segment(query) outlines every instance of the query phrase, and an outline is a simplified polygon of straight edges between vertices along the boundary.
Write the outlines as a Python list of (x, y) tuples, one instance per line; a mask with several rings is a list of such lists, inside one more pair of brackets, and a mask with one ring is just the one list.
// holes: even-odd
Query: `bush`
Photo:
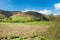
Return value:
[(53, 21), (55, 18), (53, 14), (50, 14), (49, 17), (49, 21)]
[(5, 15), (1, 14), (0, 15), (0, 22), (4, 21), (7, 17)]

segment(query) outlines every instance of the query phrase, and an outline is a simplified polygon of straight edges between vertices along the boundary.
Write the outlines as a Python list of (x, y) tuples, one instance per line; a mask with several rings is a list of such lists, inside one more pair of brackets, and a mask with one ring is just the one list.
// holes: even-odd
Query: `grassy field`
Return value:
[(51, 25), (51, 21), (33, 21), (35, 22), (31, 22), (21, 23), (12, 23), (4, 22), (0, 22), (0, 24), (11, 24), (22, 25), (39, 25), (44, 26), (49, 25), (47, 26)]
[(22, 23), (5, 23), (7, 22), (3, 23), (5, 22), (0, 22), (0, 40), (49, 40), (51, 39), (44, 37), (46, 36), (43, 36), (46, 31), (50, 28), (51, 22), (47, 21), (36, 21), (34, 22)]

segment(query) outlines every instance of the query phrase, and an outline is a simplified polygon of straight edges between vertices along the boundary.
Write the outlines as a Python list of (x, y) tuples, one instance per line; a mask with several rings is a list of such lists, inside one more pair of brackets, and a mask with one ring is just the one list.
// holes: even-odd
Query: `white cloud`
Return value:
[(43, 9), (45, 10), (41, 10), (38, 12), (44, 14), (48, 15), (52, 13), (51, 10)]
[(60, 14), (53, 14), (56, 15), (60, 15)]
[(55, 5), (54, 3), (54, 6), (56, 10), (60, 10), (60, 3), (56, 3)]
[(21, 11), (24, 12), (30, 11), (30, 9), (26, 8), (24, 8), (26, 9)]
[(28, 9), (23, 11), (21, 12), (24, 12), (31, 11)]

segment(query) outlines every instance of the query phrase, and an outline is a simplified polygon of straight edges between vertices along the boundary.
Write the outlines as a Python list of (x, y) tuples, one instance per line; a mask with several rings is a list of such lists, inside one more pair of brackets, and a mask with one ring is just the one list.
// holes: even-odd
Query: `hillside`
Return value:
[(12, 13), (10, 11), (0, 10), (0, 14), (2, 14), (8, 17), (12, 16)]
[(25, 13), (28, 17), (28, 15), (38, 17), (42, 16), (41, 15), (41, 13), (30, 11), (25, 12), (15, 11), (10, 11), (0, 10), (0, 14), (3, 14), (7, 16), (8, 17), (9, 17), (15, 14), (25, 15)]
[(49, 20), (48, 17), (44, 17), (47, 15), (44, 15), (44, 14), (33, 11), (22, 12), (20, 11), (10, 11), (0, 10), (0, 14), (2, 14), (9, 18), (10, 17), (14, 15), (16, 15), (20, 16), (18, 15), (22, 16), (26, 17), (24, 16), (28, 17), (41, 19), (45, 20)]

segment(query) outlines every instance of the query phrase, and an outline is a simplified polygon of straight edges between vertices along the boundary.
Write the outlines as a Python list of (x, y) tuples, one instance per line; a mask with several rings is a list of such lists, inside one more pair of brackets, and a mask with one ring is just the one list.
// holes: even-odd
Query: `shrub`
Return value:
[(49, 21), (53, 21), (55, 19), (53, 14), (50, 14), (49, 17)]
[(8, 17), (4, 16), (6, 15), (0, 14), (0, 22), (1, 22), (6, 18)]

